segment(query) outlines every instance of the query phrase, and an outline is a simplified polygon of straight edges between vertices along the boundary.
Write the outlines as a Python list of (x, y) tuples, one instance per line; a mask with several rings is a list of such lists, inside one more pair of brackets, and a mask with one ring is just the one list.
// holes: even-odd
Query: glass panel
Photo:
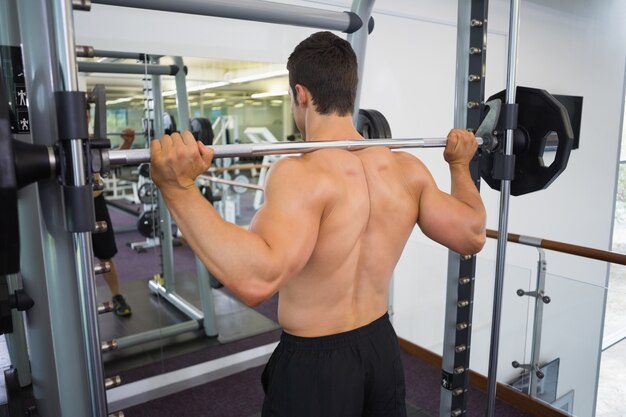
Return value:
[(605, 288), (553, 274), (546, 274), (545, 294), (550, 297), (550, 303), (543, 306), (542, 327), (538, 358), (539, 370), (545, 375), (539, 383), (538, 397), (558, 408), (579, 416), (593, 416), (601, 349), (602, 324), (606, 292)]
[[(448, 259), (448, 250), (441, 246), (417, 242), (410, 240), (397, 266), (395, 275), (408, 274), (416, 279), (395, 279), (393, 291), (394, 297), (394, 325), (398, 334), (411, 342), (441, 355), (443, 351), (443, 341), (446, 295), (446, 279)], [(528, 292), (533, 272), (529, 269), (508, 265), (504, 283), (502, 309), (501, 341), (499, 352), (499, 380), (509, 381), (519, 373), (509, 365), (515, 360), (523, 364), (528, 361), (528, 323), (529, 303), (528, 297), (519, 297), (516, 293), (519, 288)], [(495, 267), (494, 260), (478, 257), (474, 296), (470, 367), (481, 374), (487, 375), (491, 330)]]
[[(532, 324), (529, 314), (531, 306), (529, 297), (520, 297), (517, 293), (519, 289), (525, 292), (531, 291), (532, 278), (534, 274), (533, 270), (512, 265), (507, 265), (505, 269), (502, 299), (500, 334), (497, 380), (508, 382), (516, 377), (520, 373), (510, 365), (514, 362), (524, 364), (529, 362), (530, 341), (529, 330)], [(484, 375), (488, 375), (488, 369), (493, 313), (493, 306), (495, 275), (495, 262), (490, 259), (478, 257), (476, 278), (472, 340), (472, 349), (471, 368)]]
[(446, 291), (446, 271), (448, 251), (444, 247), (432, 244), (423, 243), (410, 239), (407, 244), (394, 273), (393, 288), (393, 323), (399, 336), (440, 355), (442, 354)]
[(614, 264), (610, 268), (610, 273), (609, 290), (607, 296), (607, 300), (606, 313), (604, 322), (603, 345), (603, 349), (625, 338), (626, 338), (626, 304), (623, 295), (626, 291), (626, 266)]
[(608, 290), (603, 342), (596, 407), (596, 417), (609, 417), (617, 415), (626, 415), (626, 405), (623, 400), (626, 396), (626, 303), (623, 302), (626, 298), (626, 267), (619, 265), (612, 265), (610, 282)]

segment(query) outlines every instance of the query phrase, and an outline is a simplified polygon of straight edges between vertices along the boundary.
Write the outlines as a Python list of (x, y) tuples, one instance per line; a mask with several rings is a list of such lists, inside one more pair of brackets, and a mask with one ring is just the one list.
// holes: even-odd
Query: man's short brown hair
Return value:
[(287, 66), (291, 91), (295, 95), (295, 85), (300, 84), (306, 87), (310, 92), (315, 106), (318, 113), (323, 114), (338, 113), (341, 117), (353, 113), (358, 81), (358, 66), (356, 56), (350, 44), (345, 40), (327, 31), (315, 33), (304, 40), (295, 48), (288, 59)]

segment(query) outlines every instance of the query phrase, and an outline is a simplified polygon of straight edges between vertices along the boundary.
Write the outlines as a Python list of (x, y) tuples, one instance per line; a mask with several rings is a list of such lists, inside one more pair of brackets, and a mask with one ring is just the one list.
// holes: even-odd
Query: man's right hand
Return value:
[(447, 137), (447, 143), (444, 152), (444, 159), (451, 165), (469, 165), (476, 152), (478, 145), (474, 134), (463, 129), (454, 128), (450, 131)]
[(197, 141), (189, 131), (185, 131), (180, 134), (165, 135), (159, 140), (151, 141), (151, 175), (154, 182), (161, 190), (166, 199), (175, 195), (180, 195), (189, 190), (195, 189), (195, 178), (209, 169), (213, 155), (213, 150), (204, 146), (201, 142)]

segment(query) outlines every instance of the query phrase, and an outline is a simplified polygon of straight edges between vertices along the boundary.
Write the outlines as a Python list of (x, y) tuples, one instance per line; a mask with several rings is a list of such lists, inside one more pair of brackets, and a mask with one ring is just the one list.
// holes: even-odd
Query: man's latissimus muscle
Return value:
[(354, 152), (335, 150), (324, 150), (315, 152), (299, 158), (311, 174), (322, 179), (331, 196), (324, 211), (325, 215), (320, 222), (316, 245), (306, 266), (281, 288), (279, 299), (279, 320), (282, 327), (290, 334), (311, 337), (341, 332), (360, 327), (382, 316), (387, 310), (389, 280), (417, 218), (417, 201), (405, 184), (403, 168), (393, 153), (386, 149), (373, 148)]
[[(305, 176), (315, 180), (308, 189), (305, 183), (295, 184), (296, 189), (289, 190), (281, 189), (281, 194), (286, 191), (293, 198), (299, 198), (300, 193), (323, 196), (324, 205), (317, 223), (300, 223), (297, 212), (291, 233), (314, 236), (315, 240), (313, 249), (306, 258), (304, 267), (283, 284), (279, 293), (279, 322), (288, 333), (300, 336), (316, 336), (342, 331), (351, 327), (356, 318), (350, 306), (354, 303), (346, 295), (358, 296), (359, 289), (354, 278), (358, 264), (359, 242), (368, 218), (367, 187), (359, 160), (345, 151), (324, 150), (300, 157), (283, 159), (301, 166)], [(265, 203), (251, 223), (251, 231), (259, 231), (259, 222), (265, 219), (265, 210), (272, 209), (276, 203), (272, 195), (267, 194)], [(274, 187), (274, 177), (268, 177), (267, 188)]]
[(337, 150), (323, 150), (302, 157), (301, 161), (312, 175), (323, 178), (331, 196), (324, 210), (326, 214), (321, 221), (316, 244), (310, 259), (301, 272), (285, 283), (279, 295), (279, 318), (282, 326), (289, 333), (302, 336), (316, 336), (341, 332), (362, 326), (381, 316), (387, 309), (389, 280), (416, 222), (427, 236), (461, 253), (473, 253), (481, 249), (484, 242), (485, 216), (482, 204), (470, 176), (467, 164), (459, 163), (451, 166), (452, 195), (439, 190), (427, 169), (417, 158), (409, 154), (378, 148), (372, 148), (350, 153)]

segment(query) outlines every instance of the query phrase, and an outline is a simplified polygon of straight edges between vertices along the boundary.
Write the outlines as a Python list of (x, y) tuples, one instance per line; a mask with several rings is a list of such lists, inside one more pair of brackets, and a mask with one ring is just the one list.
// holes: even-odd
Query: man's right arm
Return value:
[(423, 170), (427, 173), (421, 177), (420, 185), (421, 191), (419, 195), (419, 211), (417, 223), (427, 236), (452, 250), (461, 254), (475, 254), (481, 250), (485, 242), (486, 212), (480, 195), (471, 177), (469, 165), (477, 148), (475, 136), (465, 130), (455, 129), (449, 133), (444, 156), (449, 165), (451, 177), (451, 190), (450, 194), (441, 191), (430, 174), (424, 166)]

